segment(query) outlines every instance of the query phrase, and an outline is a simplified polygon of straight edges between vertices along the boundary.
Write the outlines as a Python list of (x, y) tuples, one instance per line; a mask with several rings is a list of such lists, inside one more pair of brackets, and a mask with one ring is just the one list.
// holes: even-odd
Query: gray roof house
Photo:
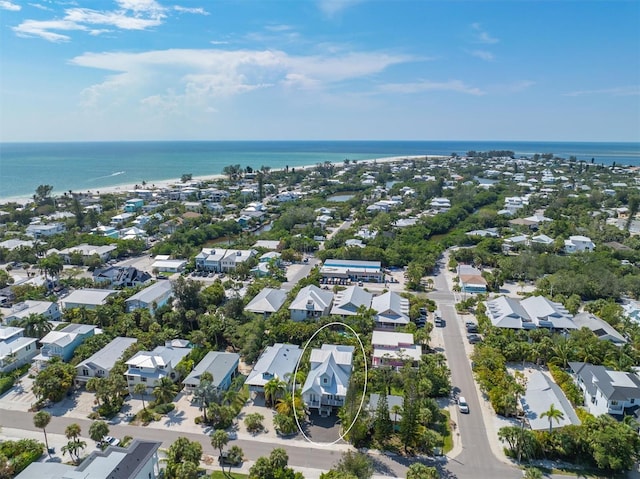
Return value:
[(486, 302), (488, 316), (494, 326), (498, 327), (516, 329), (525, 329), (546, 328), (558, 330), (577, 329), (572, 317), (562, 305), (549, 300), (542, 296), (534, 296), (521, 300), (505, 297), (499, 297)]
[(627, 341), (613, 326), (589, 312), (584, 312), (577, 314), (574, 318), (574, 322), (578, 328), (585, 327), (589, 329), (601, 340), (607, 340), (615, 344), (621, 345), (627, 343)]
[(280, 289), (264, 288), (245, 306), (244, 310), (246, 311), (264, 315), (266, 317), (274, 313), (280, 309), (286, 300), (287, 292)]
[(571, 374), (577, 384), (583, 392), (585, 400), (585, 405), (591, 414), (596, 415), (609, 414), (619, 416), (623, 415), (626, 409), (633, 409), (640, 405), (640, 377), (632, 373), (610, 370), (604, 367), (582, 362), (570, 362), (569, 365)]
[(389, 291), (378, 296), (373, 297), (371, 307), (377, 313), (375, 319), (376, 325), (385, 328), (394, 328), (407, 325), (410, 321), (409, 316), (409, 300), (401, 296), (396, 292)]
[(168, 346), (158, 346), (152, 351), (140, 351), (126, 362), (129, 370), (125, 373), (129, 390), (132, 391), (137, 383), (145, 383), (150, 394), (156, 384), (161, 378), (168, 377), (175, 383), (179, 378), (179, 374), (175, 370), (176, 365), (186, 356), (190, 353), (191, 349)]
[(78, 466), (52, 462), (33, 462), (16, 477), (16, 479), (30, 479), (34, 478), (45, 479), (154, 479), (160, 478), (160, 469), (157, 451), (161, 445), (161, 442), (134, 439), (132, 443), (126, 448), (110, 446), (103, 451), (94, 451)]
[(138, 309), (147, 309), (152, 313), (154, 313), (156, 309), (161, 307), (168, 303), (173, 296), (172, 281), (159, 281), (147, 287), (126, 299), (125, 303), (127, 311), (128, 312)]
[(61, 314), (57, 303), (46, 301), (25, 300), (24, 302), (18, 303), (13, 306), (10, 313), (5, 318), (5, 322), (9, 324), (15, 321), (19, 321), (27, 317), (32, 314), (42, 315), (46, 316), (48, 320), (57, 321), (61, 318)]
[(300, 290), (295, 298), (289, 307), (292, 321), (301, 321), (329, 315), (334, 296), (333, 292), (328, 290), (324, 290), (315, 285), (308, 285)]
[(286, 380), (292, 375), (299, 360), (302, 354), (302, 350), (297, 345), (277, 343), (272, 346), (267, 347), (260, 356), (245, 382), (249, 387), (250, 391), (255, 392), (264, 392), (264, 385), (270, 380), (276, 377), (282, 380)]
[(199, 386), (201, 377), (203, 373), (208, 372), (213, 376), (213, 384), (217, 389), (227, 390), (236, 374), (238, 369), (240, 355), (233, 353), (210, 351), (195, 367), (192, 371), (182, 382), (188, 391), (192, 391)]
[(76, 376), (76, 385), (85, 385), (87, 381), (93, 377), (107, 377), (116, 362), (128, 348), (137, 342), (136, 338), (117, 337), (112, 340), (103, 348), (76, 366), (77, 375)]
[(356, 315), (360, 307), (369, 308), (370, 309), (373, 295), (372, 294), (357, 286), (349, 286), (343, 290), (337, 293), (331, 313), (333, 315), (338, 315), (345, 316)]
[(64, 309), (70, 309), (83, 307), (87, 309), (94, 309), (98, 306), (105, 304), (108, 297), (118, 292), (114, 290), (104, 289), (85, 288), (74, 291), (60, 301)]
[[(520, 399), (521, 405), (528, 423), (532, 430), (547, 430), (550, 428), (559, 428), (570, 424), (577, 425), (581, 423), (573, 408), (558, 385), (546, 375), (539, 371), (534, 371), (529, 378), (527, 384), (525, 393)], [(555, 419), (551, 421), (551, 426), (548, 417), (541, 417), (541, 414), (549, 410), (552, 404), (563, 413), (563, 418), (556, 421)]]

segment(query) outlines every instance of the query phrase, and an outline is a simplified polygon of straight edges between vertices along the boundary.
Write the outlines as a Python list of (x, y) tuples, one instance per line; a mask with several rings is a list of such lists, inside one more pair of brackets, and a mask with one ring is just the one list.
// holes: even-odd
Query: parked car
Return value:
[(423, 307), (422, 306), (419, 310), (419, 314), (422, 316), (427, 316), (427, 308)]
[(223, 451), (221, 455), (219, 457), (219, 463), (222, 465), (238, 466), (242, 464), (242, 458), (237, 457), (229, 454), (229, 451)]
[(468, 333), (478, 333), (478, 327), (476, 324), (472, 323), (473, 324), (467, 324), (466, 327)]
[(115, 446), (119, 445), (120, 441), (120, 440), (114, 437), (110, 436), (104, 436), (102, 440), (102, 442), (108, 445)]
[(470, 344), (475, 344), (481, 342), (482, 340), (481, 336), (477, 334), (469, 334), (468, 333), (467, 338)]
[(440, 327), (444, 327), (446, 324), (445, 320), (444, 319), (440, 317), (436, 317), (434, 321), (435, 325), (436, 326)]
[(463, 413), (467, 414), (470, 412), (468, 404), (465, 397), (464, 396), (460, 396), (458, 400), (458, 407), (461, 413)]

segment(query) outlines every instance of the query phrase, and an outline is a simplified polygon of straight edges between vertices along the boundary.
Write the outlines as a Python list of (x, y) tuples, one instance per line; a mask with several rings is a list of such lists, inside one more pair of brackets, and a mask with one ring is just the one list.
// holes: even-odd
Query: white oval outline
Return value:
[(305, 352), (310, 343), (318, 333), (328, 326), (337, 325), (343, 326), (349, 329), (355, 336), (361, 348), (363, 356), (365, 379), (362, 397), (358, 411), (349, 427), (344, 433), (340, 434), (338, 439), (330, 443), (317, 443), (310, 439), (304, 432), (300, 424), (296, 409), (295, 407), (292, 408), (297, 427), (307, 441), (312, 444), (317, 446), (324, 447), (332, 446), (341, 440), (344, 440), (344, 436), (351, 430), (358, 418), (362, 410), (366, 394), (368, 379), (368, 368), (366, 358), (366, 353), (362, 342), (357, 332), (350, 326), (342, 322), (335, 321), (324, 325), (316, 331), (304, 346), (303, 351), (298, 360), (294, 372), (292, 387), (292, 401), (295, 401), (296, 378), (300, 363)]

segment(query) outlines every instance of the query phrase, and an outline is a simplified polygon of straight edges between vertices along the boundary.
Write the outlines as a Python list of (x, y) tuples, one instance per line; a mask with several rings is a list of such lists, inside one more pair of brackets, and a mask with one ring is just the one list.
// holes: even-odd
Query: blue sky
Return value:
[(336, 139), (640, 141), (640, 1), (624, 1), (342, 0), (69, 0), (0, 0), (0, 141), (179, 140)]

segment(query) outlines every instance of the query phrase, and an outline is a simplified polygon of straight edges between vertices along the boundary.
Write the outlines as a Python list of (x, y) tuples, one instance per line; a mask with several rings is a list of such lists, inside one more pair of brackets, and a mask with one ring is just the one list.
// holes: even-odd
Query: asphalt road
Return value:
[(443, 477), (458, 478), (511, 478), (522, 477), (521, 471), (498, 460), (491, 450), (472, 374), (470, 363), (466, 353), (463, 337), (455, 309), (455, 300), (454, 295), (450, 290), (444, 275), (444, 265), (435, 279), (435, 291), (428, 295), (436, 301), (446, 323), (442, 332), (445, 348), (445, 352), (451, 372), (452, 385), (455, 393), (465, 396), (470, 408), (470, 414), (458, 414), (458, 428), (463, 449), (460, 455), (450, 461), (444, 468), (449, 474)]

